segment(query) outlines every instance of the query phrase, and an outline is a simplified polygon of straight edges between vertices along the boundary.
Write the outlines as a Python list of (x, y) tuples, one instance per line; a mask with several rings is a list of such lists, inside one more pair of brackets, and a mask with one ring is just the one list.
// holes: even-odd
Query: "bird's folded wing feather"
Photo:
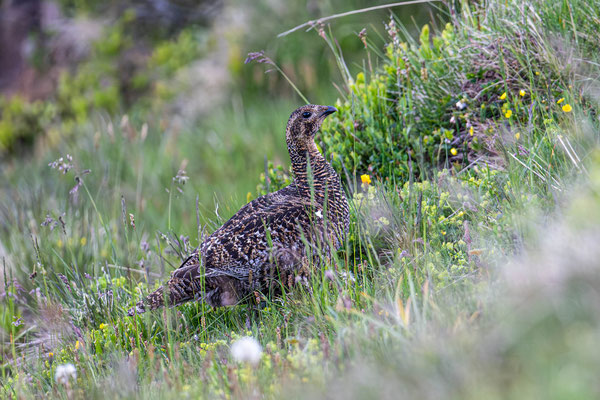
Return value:
[(267, 261), (273, 249), (284, 248), (300, 252), (304, 249), (303, 237), (309, 237), (315, 229), (322, 230), (322, 218), (316, 217), (316, 207), (307, 202), (298, 200), (292, 203), (286, 203), (274, 204), (258, 212), (239, 218), (234, 217), (212, 235), (202, 244), (201, 249), (207, 272), (227, 271), (247, 278), (250, 269), (257, 270)]

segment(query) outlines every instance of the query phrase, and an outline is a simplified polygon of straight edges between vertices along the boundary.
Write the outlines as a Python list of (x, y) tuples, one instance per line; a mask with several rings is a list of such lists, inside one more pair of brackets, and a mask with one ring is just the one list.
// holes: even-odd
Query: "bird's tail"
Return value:
[(165, 297), (168, 296), (168, 305), (173, 306), (181, 304), (194, 299), (202, 298), (204, 291), (204, 277), (200, 268), (198, 254), (196, 253), (191, 256), (176, 270), (172, 274), (169, 280), (162, 286), (155, 291), (151, 293), (144, 299), (128, 310), (128, 315), (131, 316), (143, 313), (149, 310), (155, 310), (165, 305)]

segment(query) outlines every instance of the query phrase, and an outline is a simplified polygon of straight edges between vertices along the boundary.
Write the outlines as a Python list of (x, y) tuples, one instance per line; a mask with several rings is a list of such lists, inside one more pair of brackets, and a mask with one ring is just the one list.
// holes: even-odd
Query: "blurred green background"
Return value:
[[(267, 64), (244, 63), (249, 52), (264, 50), (311, 103), (332, 104), (345, 93), (344, 80), (332, 52), (341, 53), (353, 77), (370, 59), (375, 67), (383, 50), (385, 31), (392, 10), (416, 33), (425, 22), (437, 27), (436, 8), (424, 5), (404, 6), (367, 12), (330, 21), (306, 33), (304, 28), (282, 38), (276, 35), (304, 22), (342, 12), (380, 5), (385, 1), (345, 0), (315, 1), (203, 1), (177, 0), (117, 1), (66, 0), (58, 1), (1, 1), (0, 12), (3, 27), (0, 39), (0, 163), (3, 177), (0, 189), (7, 204), (33, 194), (50, 196), (73, 185), (73, 181), (39, 178), (51, 169), (41, 167), (62, 156), (72, 155), (79, 171), (92, 170), (85, 179), (105, 196), (124, 197), (137, 214), (143, 212), (153, 220), (163, 217), (169, 197), (157, 195), (170, 189), (179, 170), (185, 170), (188, 178), (181, 205), (178, 229), (189, 231), (195, 226), (182, 213), (195, 214), (196, 195), (201, 206), (211, 211), (216, 199), (220, 201), (222, 218), (230, 215), (255, 192), (259, 174), (265, 169), (265, 159), (288, 165), (283, 129), (290, 113), (304, 102), (284, 77)], [(369, 42), (368, 52), (358, 34), (364, 28)], [(124, 151), (129, 162), (118, 161)], [(329, 42), (319, 36), (319, 29), (327, 35)], [(106, 183), (106, 175), (115, 179)]]

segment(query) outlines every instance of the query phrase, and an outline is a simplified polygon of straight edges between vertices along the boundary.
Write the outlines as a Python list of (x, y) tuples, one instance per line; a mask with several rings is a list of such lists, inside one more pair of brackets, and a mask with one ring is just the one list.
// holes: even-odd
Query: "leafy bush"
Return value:
[(32, 145), (36, 136), (44, 132), (49, 124), (53, 119), (57, 110), (52, 104), (40, 102), (28, 102), (20, 97), (16, 96), (11, 98), (7, 98), (0, 96), (0, 155), (4, 152), (14, 151), (20, 148), (26, 148)]
[(62, 71), (56, 83), (56, 90), (48, 99), (31, 102), (17, 96), (8, 99), (0, 98), (0, 153), (10, 153), (18, 147), (29, 148), (37, 136), (48, 131), (59, 132), (63, 135), (69, 135), (77, 125), (84, 125), (94, 113), (103, 112), (114, 115), (124, 110), (147, 115), (173, 98), (174, 91), (170, 86), (170, 81), (178, 71), (200, 57), (207, 44), (202, 26), (178, 30), (177, 35), (163, 35), (151, 40), (139, 39), (131, 28), (136, 19), (136, 13), (129, 9), (114, 24), (106, 27), (99, 39), (93, 43), (90, 56), (74, 67)]
[[(565, 31), (563, 27), (556, 27), (542, 15), (533, 14), (528, 16), (535, 23), (548, 25), (545, 33), (507, 22), (519, 18), (518, 11), (503, 7), (492, 19), (481, 19), (467, 7), (464, 18), (458, 27), (448, 23), (442, 31), (432, 36), (426, 24), (416, 42), (401, 31), (393, 18), (388, 25), (389, 42), (380, 69), (361, 72), (347, 83), (350, 91), (335, 106), (340, 110), (326, 121), (319, 144), (338, 171), (348, 171), (355, 176), (366, 172), (386, 180), (405, 182), (411, 175), (427, 179), (433, 168), (453, 164), (462, 166), (484, 161), (497, 163), (506, 141), (499, 147), (499, 136), (506, 135), (536, 141), (542, 140), (531, 127), (547, 121), (561, 121), (572, 109), (572, 102), (579, 102), (586, 113), (598, 114), (590, 101), (591, 91), (584, 92), (579, 98), (569, 98), (569, 81), (574, 73), (571, 67), (550, 56), (553, 50), (548, 48), (556, 39), (553, 34)], [(598, 11), (590, 9), (590, 14), (577, 14), (573, 18), (588, 27)], [(579, 47), (584, 52), (591, 42), (600, 46), (600, 40), (585, 35), (586, 42)]]

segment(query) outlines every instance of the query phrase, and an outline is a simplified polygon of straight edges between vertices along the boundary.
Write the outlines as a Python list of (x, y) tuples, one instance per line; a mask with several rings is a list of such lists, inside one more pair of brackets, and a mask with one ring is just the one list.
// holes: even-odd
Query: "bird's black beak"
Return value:
[(338, 111), (335, 107), (329, 106), (328, 106), (326, 110), (322, 112), (323, 113), (319, 116), (323, 117), (327, 116)]

